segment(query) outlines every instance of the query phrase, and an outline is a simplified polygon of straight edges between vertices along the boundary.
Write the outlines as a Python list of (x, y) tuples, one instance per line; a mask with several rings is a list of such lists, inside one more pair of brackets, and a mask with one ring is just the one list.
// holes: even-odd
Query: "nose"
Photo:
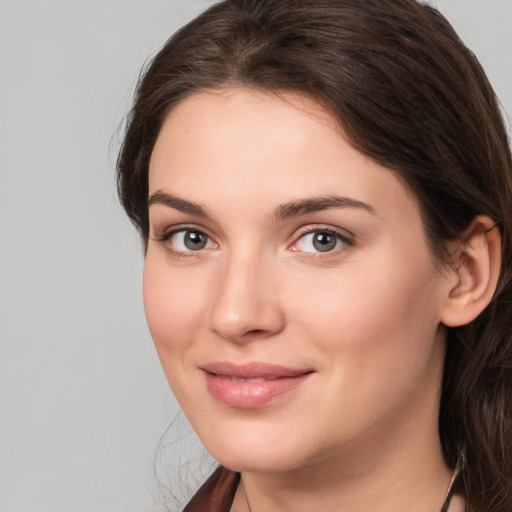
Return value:
[(271, 264), (265, 264), (262, 259), (246, 256), (247, 257), (232, 258), (226, 262), (216, 280), (216, 288), (210, 310), (209, 326), (212, 331), (222, 338), (234, 342), (246, 342), (251, 340), (268, 338), (282, 331), (285, 324), (285, 318), (277, 292), (275, 274)]

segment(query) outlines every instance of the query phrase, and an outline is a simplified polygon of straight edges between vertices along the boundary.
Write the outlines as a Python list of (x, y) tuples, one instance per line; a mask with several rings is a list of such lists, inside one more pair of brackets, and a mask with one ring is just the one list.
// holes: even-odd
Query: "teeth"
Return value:
[(236, 383), (247, 382), (263, 382), (266, 380), (263, 378), (237, 378), (233, 377), (232, 376), (231, 381)]

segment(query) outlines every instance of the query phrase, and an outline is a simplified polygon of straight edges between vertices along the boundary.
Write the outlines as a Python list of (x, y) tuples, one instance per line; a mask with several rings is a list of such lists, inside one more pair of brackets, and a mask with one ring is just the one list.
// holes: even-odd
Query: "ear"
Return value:
[(448, 272), (447, 291), (441, 313), (441, 322), (446, 326), (455, 327), (467, 324), (476, 318), (490, 302), (496, 289), (501, 265), (501, 235), (495, 222), (487, 216), (480, 215), (475, 217), (455, 246), (452, 265)]

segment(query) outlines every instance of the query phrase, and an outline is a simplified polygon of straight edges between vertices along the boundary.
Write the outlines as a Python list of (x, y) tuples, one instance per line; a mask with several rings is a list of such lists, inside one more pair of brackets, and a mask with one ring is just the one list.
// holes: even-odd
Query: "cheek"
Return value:
[(196, 280), (191, 277), (184, 279), (179, 277), (185, 273), (174, 272), (170, 270), (168, 265), (153, 257), (148, 253), (144, 266), (143, 281), (143, 295), (145, 312), (148, 324), (154, 343), (165, 369), (173, 361), (165, 358), (165, 354), (178, 356), (186, 350), (199, 324), (197, 320), (201, 316), (202, 308), (201, 288), (194, 284)]
[[(296, 312), (295, 316), (301, 319), (301, 330), (309, 340), (313, 340), (321, 355), (316, 359), (322, 363), (321, 373), (325, 380), (328, 399), (317, 402), (316, 411), (319, 417), (331, 418), (333, 403), (339, 418), (344, 418), (345, 430), (339, 434), (337, 421), (331, 421), (333, 438), (355, 435), (362, 430), (380, 424), (384, 418), (401, 417), (417, 403), (426, 409), (436, 396), (443, 355), (442, 343), (437, 343), (438, 319), (432, 276), (429, 268), (410, 268), (408, 273), (402, 264), (395, 261), (394, 265), (386, 264), (379, 272), (358, 270), (355, 266), (324, 283), (317, 279), (315, 292), (309, 295), (308, 307)], [(424, 413), (416, 411), (419, 416)]]
[[(368, 261), (361, 260), (337, 272), (333, 272), (302, 283), (302, 288), (309, 290), (307, 304), (296, 302), (294, 316), (301, 319), (301, 326), (311, 339), (315, 339), (319, 349), (331, 355), (331, 367), (340, 377), (367, 378), (369, 383), (374, 379), (394, 380), (396, 371), (400, 370), (402, 374), (416, 372), (426, 365), (432, 352), (439, 321), (435, 273), (429, 261), (407, 255), (388, 257), (383, 252), (378, 258), (369, 254)], [(298, 288), (292, 296), (299, 297)]]

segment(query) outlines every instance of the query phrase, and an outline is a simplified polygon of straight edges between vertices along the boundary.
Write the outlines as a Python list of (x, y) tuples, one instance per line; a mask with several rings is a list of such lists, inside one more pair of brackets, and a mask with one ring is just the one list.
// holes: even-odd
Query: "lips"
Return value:
[(208, 390), (213, 397), (227, 405), (237, 408), (248, 409), (262, 407), (278, 396), (293, 390), (302, 384), (312, 375), (313, 371), (309, 369), (297, 369), (262, 363), (254, 363), (243, 365), (235, 365), (230, 363), (222, 362), (204, 365), (200, 368), (204, 373)]

